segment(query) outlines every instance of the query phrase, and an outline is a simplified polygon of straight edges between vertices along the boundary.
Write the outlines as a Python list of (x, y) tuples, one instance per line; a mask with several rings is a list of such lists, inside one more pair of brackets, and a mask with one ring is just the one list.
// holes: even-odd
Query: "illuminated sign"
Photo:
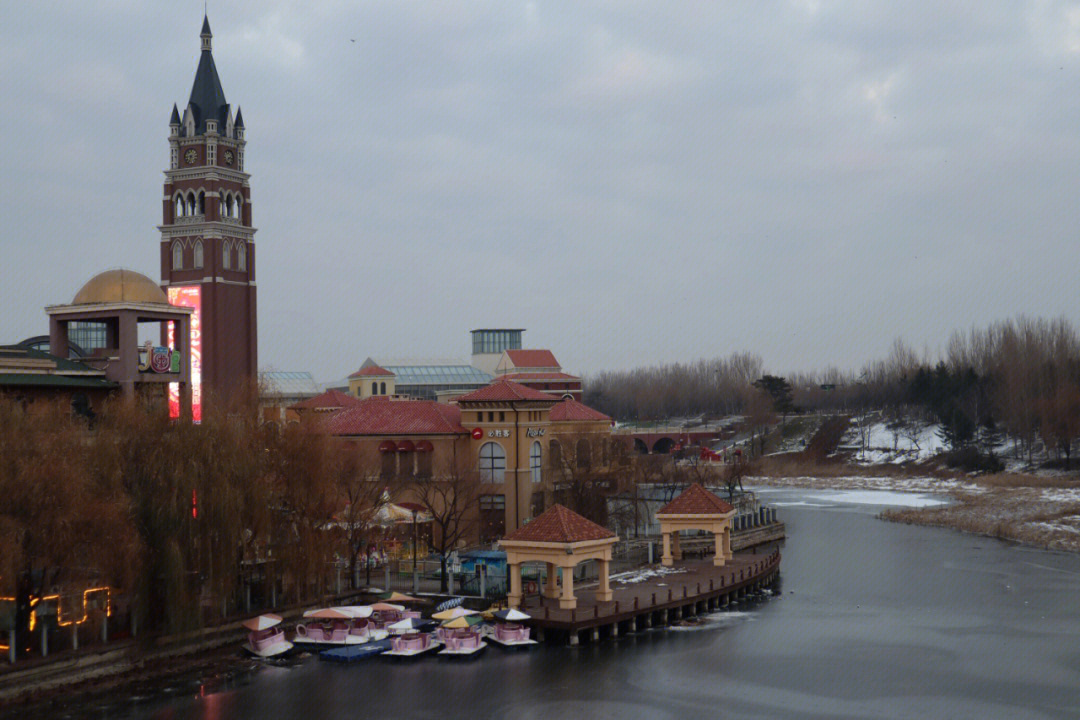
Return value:
[(140, 351), (140, 357), (138, 367), (139, 371), (145, 373), (150, 372), (159, 373), (180, 373), (180, 366), (181, 352), (164, 346), (155, 346), (148, 340)]
[[(192, 308), (190, 347), (191, 376), (192, 420), (197, 423), (201, 421), (201, 356), (202, 352), (201, 333), (201, 286), (169, 286), (168, 291), (169, 303), (175, 306)], [(171, 417), (178, 418), (180, 414), (179, 387), (178, 383), (169, 383), (169, 405)], [(176, 347), (174, 334), (176, 323), (168, 323), (167, 344), (170, 348)]]

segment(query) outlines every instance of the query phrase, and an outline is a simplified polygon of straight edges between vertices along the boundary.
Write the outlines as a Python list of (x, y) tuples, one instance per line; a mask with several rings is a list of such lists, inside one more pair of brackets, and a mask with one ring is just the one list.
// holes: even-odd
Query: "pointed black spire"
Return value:
[(195, 120), (195, 135), (203, 135), (206, 130), (206, 119), (218, 120), (218, 132), (223, 132), (226, 122), (228, 108), (210, 48), (211, 35), (208, 20), (205, 16), (201, 35), (202, 41), (202, 51), (189, 101)]
[(170, 121), (170, 125), (177, 125), (181, 124), (181, 120), (175, 102), (173, 107)]
[(235, 115), (234, 127), (241, 128), (245, 127), (242, 118), (242, 113), (240, 108), (238, 105), (236, 116)]
[(201, 35), (206, 36), (213, 36), (208, 22), (208, 18), (204, 13), (204, 21), (202, 26)]

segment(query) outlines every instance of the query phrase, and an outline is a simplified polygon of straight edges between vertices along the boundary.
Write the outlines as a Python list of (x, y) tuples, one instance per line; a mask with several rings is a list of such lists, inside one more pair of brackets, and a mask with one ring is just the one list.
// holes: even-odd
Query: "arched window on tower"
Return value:
[(234, 201), (232, 193), (226, 193), (225, 200), (225, 217), (230, 218), (234, 218)]
[(174, 199), (174, 214), (176, 218), (184, 217), (185, 213), (185, 206), (183, 198), (181, 195), (177, 195)]
[(531, 480), (534, 484), (542, 482), (542, 449), (541, 445), (538, 441), (534, 441), (530, 453), (530, 460)]
[(231, 247), (229, 241), (225, 241), (222, 246), (222, 267), (227, 270), (231, 269)]
[(242, 271), (247, 271), (246, 248), (246, 242), (240, 241), (237, 248), (237, 268)]
[(183, 268), (183, 250), (182, 245), (178, 240), (172, 244), (172, 270), (178, 270)]
[(187, 194), (186, 205), (186, 215), (196, 215), (196, 200), (194, 192), (190, 192)]
[(196, 240), (193, 252), (193, 267), (200, 270), (203, 266), (204, 259), (203, 254), (203, 245), (201, 240)]
[(371, 393), (373, 396), (378, 394), (378, 389), (377, 382), (372, 382)]
[(201, 215), (205, 215), (205, 194), (203, 191), (199, 191), (197, 199), (197, 214), (201, 216)]
[(243, 199), (241, 194), (237, 194), (235, 199), (236, 201), (236, 210), (235, 217), (238, 219), (242, 219), (242, 207)]
[(387, 383), (384, 382), (380, 383), (380, 392), (381, 396), (386, 394), (386, 384)]

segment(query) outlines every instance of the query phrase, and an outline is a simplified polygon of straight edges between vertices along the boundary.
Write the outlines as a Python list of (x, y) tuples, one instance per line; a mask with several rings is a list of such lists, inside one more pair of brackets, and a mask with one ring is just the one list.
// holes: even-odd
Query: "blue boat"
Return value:
[(350, 645), (324, 650), (319, 653), (320, 659), (329, 661), (349, 663), (378, 655), (390, 649), (391, 645), (389, 639), (385, 639), (356, 645)]

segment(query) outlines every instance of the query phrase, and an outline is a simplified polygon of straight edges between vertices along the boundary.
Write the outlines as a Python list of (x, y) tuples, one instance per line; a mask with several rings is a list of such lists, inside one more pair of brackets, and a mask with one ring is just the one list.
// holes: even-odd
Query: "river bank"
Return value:
[[(917, 494), (933, 494), (946, 496), (950, 503), (889, 508), (878, 514), (882, 519), (903, 523), (947, 528), (1008, 540), (1043, 549), (1080, 552), (1080, 480), (1075, 475), (1037, 476), (1016, 474), (970, 475), (915, 475), (894, 467), (878, 469), (869, 474), (864, 468), (844, 465), (816, 466), (810, 464), (797, 468), (797, 474), (786, 475), (774, 472), (766, 465), (766, 473), (746, 478), (747, 485), (826, 490), (881, 490)], [(785, 464), (784, 472), (794, 469)]]

